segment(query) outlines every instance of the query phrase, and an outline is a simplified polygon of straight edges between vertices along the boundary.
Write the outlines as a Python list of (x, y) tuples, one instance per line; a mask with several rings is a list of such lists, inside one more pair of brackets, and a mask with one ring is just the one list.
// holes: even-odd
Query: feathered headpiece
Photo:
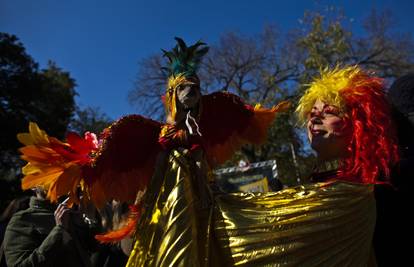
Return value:
[(187, 47), (186, 43), (180, 38), (176, 37), (177, 44), (171, 51), (161, 50), (164, 52), (164, 56), (168, 58), (169, 62), (169, 66), (161, 69), (167, 72), (169, 77), (168, 79), (167, 90), (165, 98), (166, 113), (174, 120), (177, 111), (176, 102), (176, 90), (180, 85), (189, 84), (199, 84), (199, 79), (196, 73), (198, 69), (203, 56), (208, 52), (209, 48), (205, 43), (198, 41), (194, 45)]
[(396, 138), (393, 125), (391, 121), (390, 108), (384, 92), (383, 83), (382, 79), (370, 75), (357, 66), (352, 66), (343, 68), (337, 67), (332, 70), (326, 69), (321, 71), (320, 77), (314, 79), (309, 88), (302, 97), (296, 110), (300, 120), (305, 123), (316, 100), (318, 99), (326, 103), (337, 107), (346, 123), (352, 127), (352, 137), (347, 150), (351, 153), (348, 157), (342, 160), (340, 167), (344, 174), (352, 180), (357, 182), (370, 183), (375, 183), (381, 175), (389, 178), (390, 172), (390, 166), (397, 162), (398, 156)]

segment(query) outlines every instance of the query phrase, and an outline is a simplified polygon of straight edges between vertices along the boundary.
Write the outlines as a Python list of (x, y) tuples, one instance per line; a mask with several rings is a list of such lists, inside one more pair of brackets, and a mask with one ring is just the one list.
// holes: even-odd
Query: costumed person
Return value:
[(213, 213), (213, 200), (208, 186), (210, 169), (228, 160), (240, 146), (247, 143), (260, 144), (266, 140), (267, 130), (272, 123), (277, 112), (289, 106), (284, 102), (270, 109), (262, 108), (259, 104), (254, 107), (242, 102), (240, 98), (230, 93), (218, 92), (202, 96), (200, 90), (200, 82), (196, 72), (203, 56), (208, 50), (204, 43), (199, 42), (189, 47), (181, 39), (176, 38), (178, 45), (171, 51), (164, 51), (169, 60), (169, 76), (165, 100), (167, 119), (165, 124), (136, 115), (123, 117), (104, 130), (100, 143), (88, 132), (84, 139), (70, 132), (65, 143), (48, 136), (33, 123), (30, 124), (30, 133), (19, 134), (18, 139), (27, 146), (22, 148), (23, 158), (29, 162), (23, 169), (25, 176), (22, 182), (23, 190), (40, 185), (48, 189), (48, 198), (54, 202), (60, 195), (69, 194), (72, 202), (80, 202), (75, 195), (80, 184), (86, 196), (99, 207), (112, 199), (135, 204), (131, 210), (130, 219), (125, 228), (96, 237), (103, 242), (115, 242), (133, 233), (136, 240), (127, 265), (132, 266), (199, 266), (212, 265), (211, 260), (221, 260), (216, 257), (210, 257)]
[[(372, 76), (357, 66), (322, 71), (321, 76), (315, 79), (300, 100), (297, 110), (301, 121), (307, 123), (308, 137), (312, 147), (317, 152), (321, 170), (316, 172), (322, 174), (323, 168), (330, 168), (335, 170), (335, 176), (339, 176), (342, 180), (370, 184), (374, 184), (378, 182), (387, 182), (390, 176), (391, 168), (399, 160), (396, 132), (391, 117), (391, 109), (386, 97), (382, 79)], [(316, 175), (310, 178), (315, 182), (328, 180)]]
[[(378, 266), (387, 266), (399, 260), (388, 253), (395, 250), (391, 247), (398, 248), (398, 242), (388, 242), (394, 238), (395, 230), (388, 227), (394, 224), (390, 222), (398, 221), (403, 213), (395, 213), (404, 202), (398, 204), (398, 197), (394, 190), (393, 171), (399, 159), (395, 126), (391, 121), (392, 113), (385, 94), (383, 81), (354, 66), (330, 71), (326, 70), (322, 72), (321, 77), (314, 80), (309, 89), (301, 99), (297, 109), (302, 121), (307, 123), (308, 136), (312, 147), (317, 153), (319, 162), (316, 171), (311, 177), (312, 182), (321, 182), (329, 180), (345, 180), (358, 183), (375, 184), (376, 214), (368, 214), (364, 216), (376, 216), (375, 232), (373, 238), (376, 257)], [(384, 238), (389, 234), (389, 238)], [(400, 177), (404, 179), (409, 177)]]
[(316, 77), (300, 100), (296, 111), (301, 121), (306, 125), (310, 143), (317, 153), (319, 162), (317, 170), (311, 178), (312, 183), (276, 192), (257, 195), (251, 194), (234, 194), (217, 196), (214, 201), (218, 209), (215, 225), (215, 233), (222, 252), (231, 259), (227, 265), (266, 266), (375, 266), (375, 257), (372, 240), (376, 221), (376, 202), (374, 194), (374, 184), (385, 182), (390, 173), (390, 169), (398, 160), (398, 149), (391, 119), (390, 109), (384, 93), (382, 80), (366, 73), (357, 66), (322, 71), (320, 77)]

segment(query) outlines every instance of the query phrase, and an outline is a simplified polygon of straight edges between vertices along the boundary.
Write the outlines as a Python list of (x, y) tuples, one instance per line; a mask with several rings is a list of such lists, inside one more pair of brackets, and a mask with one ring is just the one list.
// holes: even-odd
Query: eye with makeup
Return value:
[(313, 108), (312, 111), (309, 113), (308, 118), (309, 119), (315, 117), (319, 117), (323, 118), (329, 116), (340, 116), (340, 112), (338, 108), (334, 106), (326, 105), (325, 104), (322, 111), (317, 110), (319, 109)]
[(322, 115), (321, 114), (321, 113), (317, 108), (313, 107), (310, 113), (308, 113), (308, 119), (310, 119), (314, 117)]
[(324, 107), (323, 112), (324, 116), (328, 115), (328, 116), (330, 115), (335, 116), (339, 116), (340, 114), (339, 109), (334, 106), (331, 106), (329, 105)]
[(316, 116), (316, 112), (312, 112), (308, 113), (308, 117), (307, 115), (308, 120)]

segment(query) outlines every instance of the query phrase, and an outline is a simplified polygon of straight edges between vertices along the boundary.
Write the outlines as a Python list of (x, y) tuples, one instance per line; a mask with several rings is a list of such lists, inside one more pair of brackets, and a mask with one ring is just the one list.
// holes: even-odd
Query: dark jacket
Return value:
[(4, 240), (4, 251), (6, 260), (8, 267), (21, 266), (90, 266), (89, 256), (87, 250), (82, 246), (77, 237), (67, 231), (61, 226), (55, 225), (54, 212), (55, 208), (48, 201), (39, 199), (33, 197), (30, 201), (30, 207), (15, 214), (10, 221), (7, 227)]

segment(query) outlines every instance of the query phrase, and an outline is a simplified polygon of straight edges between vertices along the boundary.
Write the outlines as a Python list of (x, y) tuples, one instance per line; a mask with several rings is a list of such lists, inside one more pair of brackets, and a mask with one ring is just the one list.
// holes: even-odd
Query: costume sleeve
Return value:
[(4, 242), (4, 250), (7, 266), (11, 267), (18, 266), (56, 266), (57, 258), (62, 254), (61, 252), (66, 243), (69, 239), (69, 234), (60, 226), (55, 226), (43, 241), (31, 225), (20, 220), (20, 217), (13, 217), (6, 230)]

